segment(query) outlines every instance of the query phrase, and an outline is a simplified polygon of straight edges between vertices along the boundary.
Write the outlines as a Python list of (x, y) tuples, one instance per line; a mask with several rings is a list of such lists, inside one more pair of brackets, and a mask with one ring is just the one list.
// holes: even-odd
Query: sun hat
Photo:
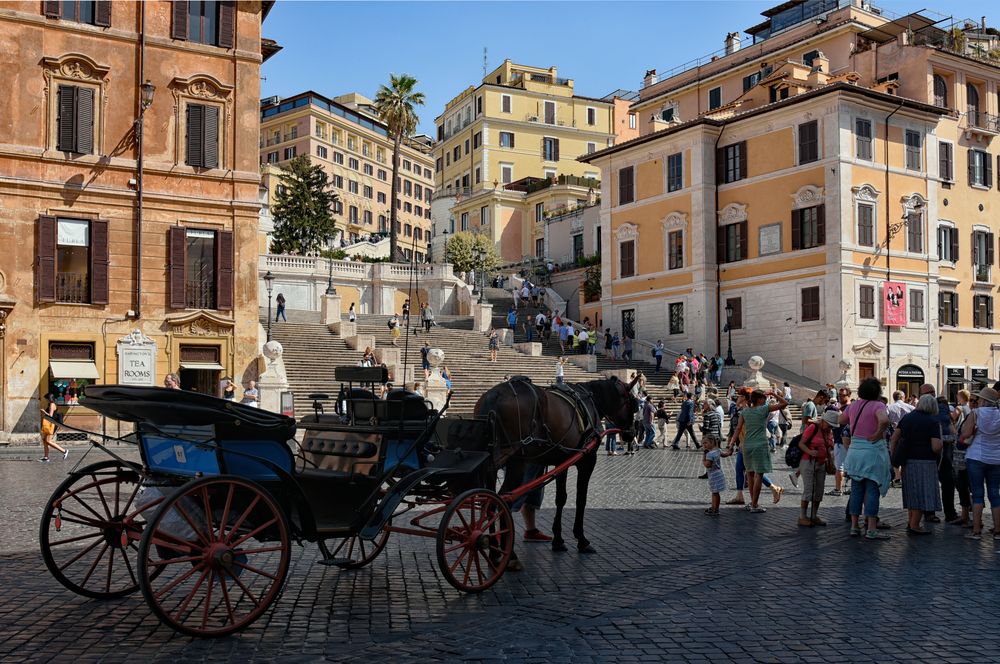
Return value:
[(836, 411), (829, 410), (824, 412), (821, 418), (825, 422), (832, 427), (839, 427), (839, 418), (840, 414)]
[(997, 391), (989, 387), (984, 387), (975, 395), (981, 400), (995, 404), (1000, 396)]

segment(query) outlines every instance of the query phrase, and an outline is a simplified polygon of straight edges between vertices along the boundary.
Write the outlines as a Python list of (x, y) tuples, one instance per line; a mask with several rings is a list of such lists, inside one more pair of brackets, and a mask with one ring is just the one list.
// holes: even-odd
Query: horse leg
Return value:
[(579, 553), (592, 553), (596, 552), (584, 535), (584, 520), (589, 482), (596, 464), (596, 453), (591, 453), (584, 456), (577, 465), (577, 485), (576, 508), (573, 532), (577, 542)]
[(567, 548), (561, 534), (562, 530), (561, 525), (563, 510), (567, 500), (567, 474), (565, 471), (557, 476), (555, 480), (556, 486), (556, 513), (553, 522), (552, 530), (553, 534), (552, 547), (553, 551), (562, 552), (567, 550)]

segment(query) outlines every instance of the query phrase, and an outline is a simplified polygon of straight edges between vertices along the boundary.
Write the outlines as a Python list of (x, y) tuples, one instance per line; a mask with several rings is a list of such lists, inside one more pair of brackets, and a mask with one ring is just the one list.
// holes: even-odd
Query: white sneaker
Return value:
[(798, 477), (797, 472), (793, 471), (788, 473), (791, 484), (797, 488), (798, 488)]
[(70, 452), (68, 448), (64, 451), (62, 459), (65, 460), (68, 458)]

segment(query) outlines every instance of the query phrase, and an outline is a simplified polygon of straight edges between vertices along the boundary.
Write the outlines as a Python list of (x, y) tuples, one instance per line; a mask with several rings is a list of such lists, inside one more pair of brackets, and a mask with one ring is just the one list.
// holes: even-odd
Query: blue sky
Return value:
[[(780, 2), (751, 0), (651, 1), (493, 2), (337, 2), (278, 0), (264, 25), (263, 35), (275, 39), (285, 48), (263, 66), (262, 95), (289, 96), (310, 88), (329, 97), (356, 91), (371, 97), (391, 73), (407, 73), (417, 78), (428, 103), (419, 110), (420, 132), (434, 135), (434, 118), (443, 111), (445, 103), (470, 84), (477, 84), (483, 77), (483, 49), (487, 47), (490, 70), (507, 58), (521, 64), (558, 67), (560, 76), (574, 79), (577, 94), (600, 97), (619, 88), (637, 90), (646, 69), (665, 70), (722, 48), (726, 32), (741, 31), (762, 21), (760, 12)], [(921, 0), (917, 2), (874, 0), (874, 4), (898, 15), (926, 8), (948, 15), (979, 20), (985, 13), (991, 25), (1000, 25), (1000, 13), (987, 0)]]

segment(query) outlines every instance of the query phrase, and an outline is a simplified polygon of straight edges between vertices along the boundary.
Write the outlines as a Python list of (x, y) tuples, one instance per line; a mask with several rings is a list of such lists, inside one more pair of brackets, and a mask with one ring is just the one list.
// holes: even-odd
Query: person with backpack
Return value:
[(808, 426), (799, 438), (797, 447), (802, 456), (798, 465), (802, 481), (802, 497), (800, 501), (800, 513), (797, 525), (804, 527), (825, 526), (826, 522), (818, 516), (819, 507), (824, 495), (826, 475), (834, 471), (832, 454), (833, 450), (833, 429), (839, 427), (839, 412), (829, 410)]
[(276, 300), (277, 309), (275, 317), (275, 322), (278, 322), (279, 317), (287, 323), (287, 318), (285, 312), (286, 300), (282, 293), (279, 292), (277, 295)]

